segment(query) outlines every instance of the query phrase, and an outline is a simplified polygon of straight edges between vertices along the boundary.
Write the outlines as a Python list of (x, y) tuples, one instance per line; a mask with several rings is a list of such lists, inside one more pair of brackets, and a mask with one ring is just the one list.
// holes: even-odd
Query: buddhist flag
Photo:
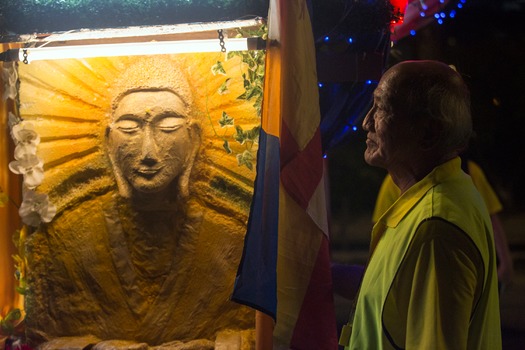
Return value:
[(258, 155), (254, 195), (243, 254), (235, 283), (232, 300), (250, 306), (271, 316), (275, 321), (273, 336), (274, 348), (305, 349), (337, 349), (337, 333), (332, 288), (329, 253), (328, 230), (323, 160), (320, 130), (320, 116), (315, 54), (312, 29), (306, 0), (271, 0), (268, 23), (268, 40), (262, 121)]

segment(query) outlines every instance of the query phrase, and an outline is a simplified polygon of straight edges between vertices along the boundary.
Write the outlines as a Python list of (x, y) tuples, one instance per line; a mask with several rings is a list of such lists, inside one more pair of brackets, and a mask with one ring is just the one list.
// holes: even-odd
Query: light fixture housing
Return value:
[(260, 50), (265, 49), (265, 41), (260, 37), (239, 37), (239, 29), (247, 31), (251, 28), (260, 28), (264, 23), (260, 17), (250, 20), (175, 25), (170, 26), (135, 27), (95, 30), (83, 30), (47, 35), (21, 36), (23, 47), (8, 50), (0, 53), (0, 61), (7, 62), (19, 61), (27, 63), (37, 60), (44, 60), (97, 57), (145, 55), (167, 54), (201, 52)]

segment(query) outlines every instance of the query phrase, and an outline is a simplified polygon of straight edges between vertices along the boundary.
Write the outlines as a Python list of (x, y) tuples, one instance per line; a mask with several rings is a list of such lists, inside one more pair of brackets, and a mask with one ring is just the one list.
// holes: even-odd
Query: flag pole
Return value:
[(272, 318), (268, 315), (260, 311), (256, 311), (256, 320), (255, 324), (256, 334), (256, 350), (273, 350), (273, 334), (274, 322)]

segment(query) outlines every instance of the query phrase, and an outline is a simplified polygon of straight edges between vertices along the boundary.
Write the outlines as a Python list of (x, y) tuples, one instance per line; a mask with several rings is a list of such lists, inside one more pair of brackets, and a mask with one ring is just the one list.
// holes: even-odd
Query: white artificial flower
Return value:
[(18, 174), (22, 174), (24, 177), (24, 184), (27, 188), (32, 189), (41, 184), (43, 180), (44, 176), (43, 163), (40, 158), (33, 154), (23, 154), (20, 158), (16, 160), (9, 163), (9, 168), (13, 173)]
[(3, 99), (5, 102), (8, 98), (15, 100), (17, 95), (17, 87), (18, 75), (15, 66), (14, 62), (4, 62), (2, 68), (2, 80), (5, 84), (4, 89)]
[(47, 194), (38, 193), (32, 190), (26, 190), (23, 195), (23, 200), (19, 210), (19, 213), (24, 223), (31, 226), (38, 226), (42, 222), (50, 222), (56, 214), (56, 206), (50, 203)]
[(34, 128), (34, 125), (30, 122), (22, 121), (12, 126), (13, 134), (14, 138), (17, 143), (33, 143), (37, 144), (40, 142), (40, 138)]
[[(14, 114), (15, 113), (9, 112), (8, 113), (8, 126), (10, 130), (17, 124), (21, 122), (21, 118)], [(13, 138), (14, 140), (14, 137)]]
[(40, 137), (34, 129), (34, 127), (32, 123), (22, 121), (12, 127), (12, 136), (14, 140), (16, 145), (15, 152), (15, 159), (20, 159), (26, 154), (36, 154), (37, 145), (40, 143)]

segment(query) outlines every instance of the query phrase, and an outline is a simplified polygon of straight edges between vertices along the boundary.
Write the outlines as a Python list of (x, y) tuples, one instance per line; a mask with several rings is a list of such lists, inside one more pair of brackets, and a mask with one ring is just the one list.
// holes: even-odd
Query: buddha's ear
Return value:
[(178, 185), (179, 194), (183, 198), (189, 196), (189, 183), (194, 163), (197, 156), (198, 151), (202, 142), (202, 138), (200, 126), (196, 123), (190, 123), (188, 132), (189, 131), (191, 143), (186, 162), (186, 165), (182, 173), (179, 178)]

